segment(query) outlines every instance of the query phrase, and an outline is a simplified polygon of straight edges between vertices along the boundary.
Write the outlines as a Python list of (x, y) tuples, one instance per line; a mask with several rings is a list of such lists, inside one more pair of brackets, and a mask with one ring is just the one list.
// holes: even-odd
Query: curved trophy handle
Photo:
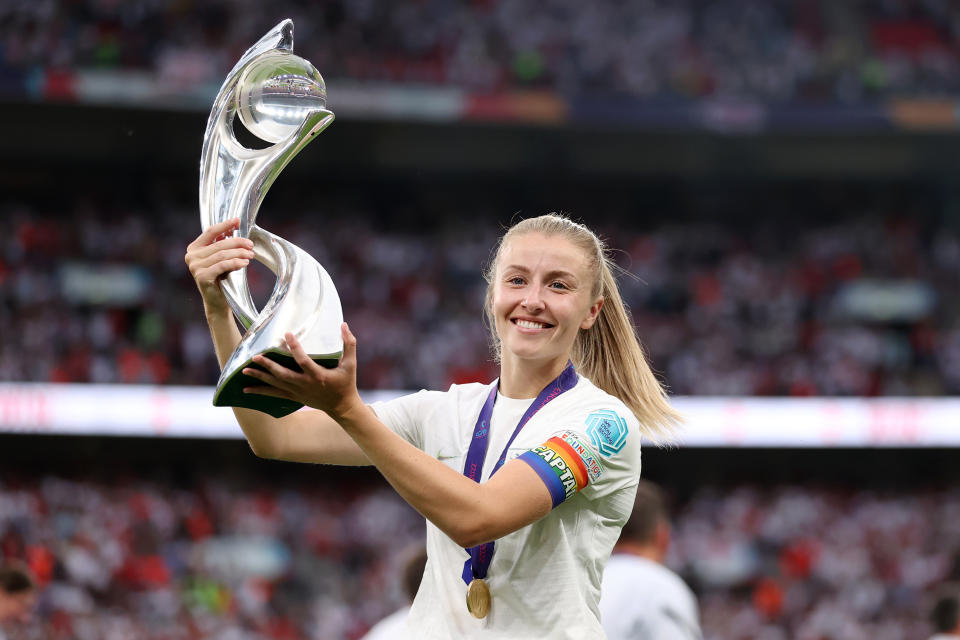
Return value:
[[(261, 203), (277, 176), (299, 151), (334, 120), (334, 113), (326, 108), (326, 88), (322, 77), (308, 61), (293, 55), (293, 22), (287, 18), (270, 31), (242, 56), (225, 80), (215, 100), (206, 127), (200, 166), (200, 209), (202, 229), (234, 217), (241, 219), (237, 234), (255, 241), (255, 257), (277, 275), (276, 285), (263, 310), (257, 310), (249, 290), (246, 268), (231, 272), (220, 282), (226, 298), (247, 333), (224, 366), (213, 404), (255, 408), (279, 417), (302, 406), (283, 399), (243, 395), (242, 387), (257, 382), (239, 372), (258, 354), (264, 354), (292, 368), (298, 368), (291, 356), (283, 347), (283, 334), (293, 331), (313, 359), (327, 366), (337, 366), (343, 347), (340, 331), (342, 312), (336, 289), (324, 268), (297, 246), (256, 226), (255, 221)], [(273, 144), (265, 149), (247, 149), (236, 138), (232, 129), (236, 116), (253, 135)]]

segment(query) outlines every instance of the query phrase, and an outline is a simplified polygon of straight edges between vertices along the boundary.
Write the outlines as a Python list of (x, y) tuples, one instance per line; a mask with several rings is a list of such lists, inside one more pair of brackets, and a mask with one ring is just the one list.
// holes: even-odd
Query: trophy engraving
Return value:
[[(237, 216), (241, 221), (236, 233), (255, 242), (255, 258), (276, 274), (276, 284), (264, 308), (258, 312), (251, 296), (245, 268), (229, 273), (220, 284), (235, 316), (247, 332), (224, 366), (214, 394), (213, 405), (247, 407), (281, 418), (303, 406), (287, 399), (242, 393), (242, 387), (261, 383), (241, 372), (244, 367), (253, 366), (252, 358), (260, 353), (294, 370), (300, 369), (284, 346), (283, 337), (288, 331), (293, 333), (313, 360), (326, 367), (336, 367), (344, 351), (340, 328), (343, 318), (339, 297), (329, 274), (314, 258), (292, 243), (255, 225), (255, 218), (267, 191), (290, 160), (335, 118), (333, 112), (326, 108), (326, 90), (324, 80), (311, 63), (293, 54), (293, 21), (286, 19), (270, 31), (242, 56), (225, 80), (215, 100), (207, 123), (200, 164), (200, 209), (202, 229)], [(234, 136), (234, 117), (253, 135), (271, 144), (262, 150), (244, 147)]]

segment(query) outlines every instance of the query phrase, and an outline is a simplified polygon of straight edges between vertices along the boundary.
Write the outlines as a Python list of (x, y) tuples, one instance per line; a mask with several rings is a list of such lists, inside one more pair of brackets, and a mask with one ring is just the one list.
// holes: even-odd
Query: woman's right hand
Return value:
[(184, 258), (188, 268), (199, 289), (208, 313), (215, 313), (227, 311), (229, 307), (218, 281), (227, 273), (246, 267), (254, 257), (253, 242), (249, 239), (232, 236), (233, 232), (239, 227), (239, 218), (234, 218), (211, 226), (201, 233), (194, 241), (189, 244)]

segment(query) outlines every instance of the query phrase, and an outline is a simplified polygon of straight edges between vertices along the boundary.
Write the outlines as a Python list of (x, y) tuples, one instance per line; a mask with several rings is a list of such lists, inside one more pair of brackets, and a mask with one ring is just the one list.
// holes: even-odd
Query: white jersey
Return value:
[(367, 634), (362, 637), (361, 640), (394, 640), (405, 637), (406, 622), (409, 615), (410, 605), (403, 607), (381, 620), (370, 629)]
[(616, 553), (609, 559), (603, 578), (603, 590), (600, 604), (601, 618), (609, 640), (700, 640), (701, 636), (696, 598), (687, 585), (675, 574), (663, 565), (648, 559), (627, 554)]
[[(498, 540), (486, 580), (492, 594), (491, 612), (481, 621), (470, 616), (465, 603), (466, 586), (461, 576), (469, 554), (428, 521), (427, 526), (428, 563), (408, 621), (409, 638), (445, 640), (452, 638), (514, 639), (604, 638), (598, 608), (602, 572), (622, 527), (629, 517), (640, 473), (640, 424), (623, 403), (581, 377), (575, 387), (551, 400), (528, 421), (509, 448), (507, 461), (519, 456), (536, 470), (550, 490), (556, 506), (546, 517)], [(492, 385), (452, 385), (447, 392), (424, 391), (372, 406), (380, 420), (408, 441), (461, 474), (479, 414)], [(491, 420), (487, 454), (480, 477), (485, 482), (520, 419), (532, 401), (498, 397)]]

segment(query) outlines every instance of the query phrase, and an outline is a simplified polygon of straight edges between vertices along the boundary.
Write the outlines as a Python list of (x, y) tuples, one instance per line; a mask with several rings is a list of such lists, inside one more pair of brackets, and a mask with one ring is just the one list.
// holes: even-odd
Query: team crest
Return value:
[(624, 419), (618, 414), (611, 410), (599, 410), (590, 414), (586, 420), (586, 432), (591, 442), (602, 455), (610, 456), (621, 451), (625, 444), (628, 433), (628, 428)]

